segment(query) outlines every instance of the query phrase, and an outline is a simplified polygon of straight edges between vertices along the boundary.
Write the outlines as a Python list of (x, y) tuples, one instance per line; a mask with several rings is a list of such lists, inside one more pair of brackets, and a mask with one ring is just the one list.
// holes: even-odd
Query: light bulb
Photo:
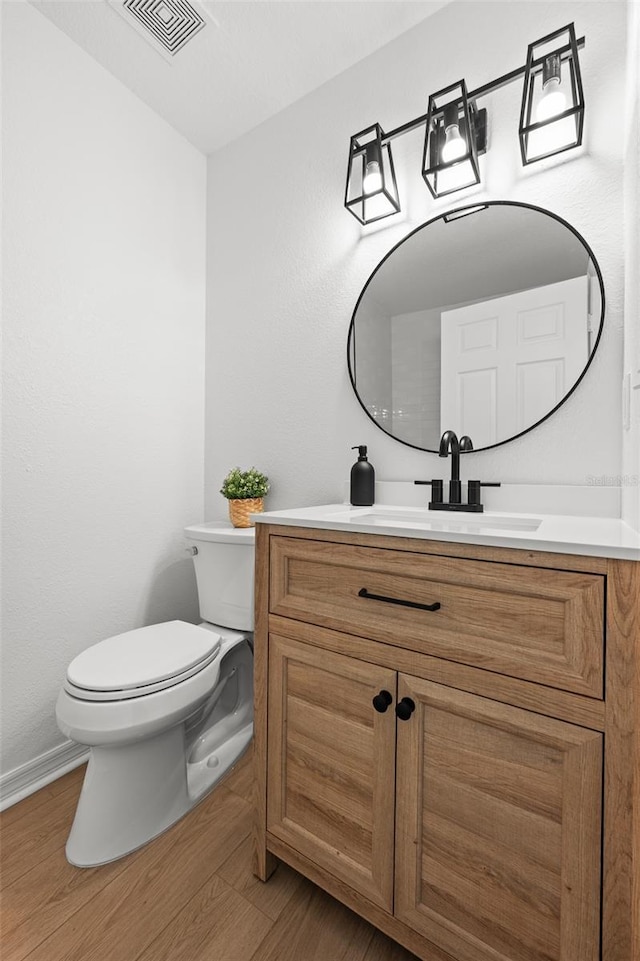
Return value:
[(560, 114), (566, 109), (567, 103), (566, 96), (560, 85), (560, 77), (551, 77), (544, 86), (544, 92), (536, 107), (536, 121), (540, 122), (548, 120)]
[(442, 162), (447, 163), (454, 161), (467, 154), (467, 145), (460, 134), (459, 125), (455, 123), (447, 126), (445, 133), (445, 141), (441, 151), (441, 158)]
[(373, 160), (366, 164), (366, 172), (363, 181), (363, 193), (369, 195), (381, 190), (383, 185), (382, 180), (382, 176), (380, 170), (380, 165), (378, 161)]

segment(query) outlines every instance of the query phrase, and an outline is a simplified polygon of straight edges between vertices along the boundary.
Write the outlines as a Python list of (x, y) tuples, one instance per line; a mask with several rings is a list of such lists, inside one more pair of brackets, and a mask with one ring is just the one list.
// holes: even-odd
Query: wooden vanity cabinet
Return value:
[[(635, 873), (639, 834), (637, 713), (640, 580), (636, 563), (258, 524), (255, 657), (256, 875), (265, 880), (281, 858), (427, 961), (638, 961), (640, 882)], [(364, 586), (369, 594), (442, 606), (434, 611), (358, 596)], [(546, 612), (532, 633), (526, 606)], [(456, 599), (471, 617), (458, 629)], [(566, 689), (560, 688), (560, 664), (568, 664)], [(512, 636), (509, 632), (509, 604), (513, 606)], [(479, 649), (484, 637), (490, 654)], [(494, 669), (508, 664), (509, 674)]]
[(595, 961), (599, 956), (602, 734), (428, 681), (401, 675), (399, 697), (410, 696), (417, 708), (410, 722), (398, 722), (397, 752), (395, 917), (463, 961), (546, 959), (550, 958)]
[(275, 635), (270, 638), (269, 669), (269, 706), (267, 828), (269, 832), (365, 895), (373, 903), (391, 912), (393, 905), (393, 871), (396, 737), (393, 711), (375, 712), (371, 699), (381, 690), (391, 691), (395, 702), (396, 676), (392, 670)]

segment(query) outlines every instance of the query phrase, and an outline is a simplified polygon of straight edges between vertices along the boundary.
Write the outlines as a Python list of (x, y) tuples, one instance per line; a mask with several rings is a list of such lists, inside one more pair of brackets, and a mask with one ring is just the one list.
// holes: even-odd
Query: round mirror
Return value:
[(585, 374), (600, 340), (604, 316), (604, 290), (600, 269), (587, 243), (568, 223), (548, 211), (529, 205), (503, 201), (477, 204), (452, 210), (415, 229), (386, 255), (367, 281), (356, 305), (349, 330), (347, 354), (350, 378), (359, 402), (377, 426), (403, 444), (437, 453), (441, 434), (448, 429), (470, 437), (476, 450), (497, 446), (523, 434), (550, 416), (568, 397)]

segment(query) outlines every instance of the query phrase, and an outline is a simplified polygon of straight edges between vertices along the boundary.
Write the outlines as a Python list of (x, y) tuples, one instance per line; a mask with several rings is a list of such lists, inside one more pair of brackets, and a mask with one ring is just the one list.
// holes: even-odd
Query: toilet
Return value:
[(253, 735), (253, 598), (255, 529), (236, 529), (221, 523), (194, 525), (185, 529), (195, 567), (202, 624), (196, 625), (177, 620), (136, 629), (106, 639), (81, 652), (71, 663), (56, 704), (57, 724), (66, 737), (90, 747), (90, 756), (66, 850), (67, 860), (78, 868), (108, 863), (138, 848), (167, 829), (201, 800), (244, 753)]

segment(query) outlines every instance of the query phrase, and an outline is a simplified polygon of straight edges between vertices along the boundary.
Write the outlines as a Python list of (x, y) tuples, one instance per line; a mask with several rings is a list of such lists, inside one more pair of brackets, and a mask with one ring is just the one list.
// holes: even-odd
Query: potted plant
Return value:
[(230, 470), (223, 482), (220, 492), (229, 502), (229, 516), (234, 527), (243, 528), (254, 526), (249, 518), (250, 514), (262, 512), (264, 508), (263, 500), (270, 488), (268, 477), (253, 467), (243, 472), (237, 467)]

